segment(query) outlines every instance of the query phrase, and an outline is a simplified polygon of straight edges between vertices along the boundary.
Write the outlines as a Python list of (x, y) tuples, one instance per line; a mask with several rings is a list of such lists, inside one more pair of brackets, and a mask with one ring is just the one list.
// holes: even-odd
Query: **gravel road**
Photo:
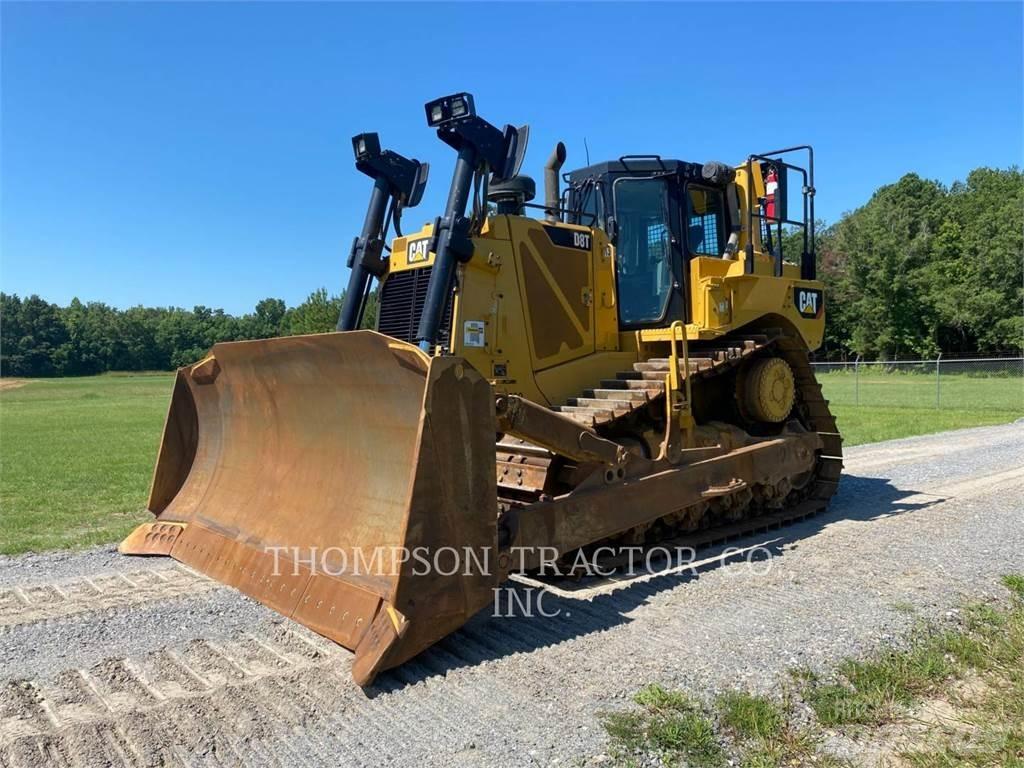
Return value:
[(127, 559), (107, 549), (0, 559), (0, 765), (395, 765), (577, 765), (601, 762), (606, 743), (596, 713), (622, 707), (637, 688), (651, 681), (686, 689), (701, 697), (731, 686), (769, 692), (795, 664), (822, 668), (904, 631), (920, 616), (941, 616), (965, 598), (996, 594), (999, 574), (1024, 570), (1024, 422), (855, 447), (848, 451), (844, 479), (827, 514), (730, 545), (759, 548), (753, 561), (704, 549), (700, 571), (658, 575), (547, 593), (543, 606), (554, 618), (478, 616), (457, 633), (363, 692), (349, 680), (350, 653), (168, 559)]

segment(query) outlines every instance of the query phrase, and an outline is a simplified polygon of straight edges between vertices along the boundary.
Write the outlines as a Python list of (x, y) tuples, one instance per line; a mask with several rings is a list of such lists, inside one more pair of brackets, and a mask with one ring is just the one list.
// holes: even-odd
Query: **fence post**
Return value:
[(859, 364), (862, 356), (858, 354), (855, 363), (855, 405), (859, 405)]
[(942, 353), (940, 350), (936, 362), (936, 409), (940, 409), (941, 386), (940, 367)]

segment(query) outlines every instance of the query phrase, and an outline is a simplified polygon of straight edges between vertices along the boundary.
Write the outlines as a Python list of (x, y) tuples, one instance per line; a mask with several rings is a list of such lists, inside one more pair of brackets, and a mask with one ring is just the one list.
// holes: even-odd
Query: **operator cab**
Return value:
[[(655, 155), (632, 155), (565, 173), (567, 187), (559, 197), (563, 221), (602, 229), (616, 246), (620, 325), (627, 329), (662, 327), (690, 317), (686, 284), (691, 259), (700, 257), (744, 260), (744, 273), (755, 274), (755, 242), (759, 243), (762, 257), (769, 256), (773, 262), (770, 274), (781, 279), (784, 273), (783, 241), (795, 233), (803, 236), (799, 254), (788, 252), (791, 260), (799, 263), (799, 275), (802, 280), (816, 280), (814, 237), (814, 201), (813, 148), (803, 145), (748, 156), (745, 169), (747, 179), (759, 168), (758, 188), (764, 190), (764, 197), (755, 197), (754, 184), (745, 183), (741, 202), (736, 169), (721, 162), (695, 163), (665, 159)], [(791, 219), (786, 211), (795, 207), (787, 203), (789, 189), (798, 192), (802, 216)], [(807, 153), (806, 169), (778, 157), (795, 153)], [(739, 252), (741, 231), (755, 234), (746, 238), (743, 254)], [(787, 179), (792, 174), (800, 180), (800, 186), (790, 186)]]
[(721, 174), (708, 180), (704, 165), (650, 156), (628, 156), (566, 173), (568, 184), (561, 201), (567, 222), (603, 229), (616, 246), (619, 313), (621, 327), (629, 329), (662, 327), (687, 317), (684, 265), (695, 256), (723, 257), (732, 255), (726, 250), (730, 230), (739, 228), (740, 221), (730, 221), (726, 193), (732, 174)]

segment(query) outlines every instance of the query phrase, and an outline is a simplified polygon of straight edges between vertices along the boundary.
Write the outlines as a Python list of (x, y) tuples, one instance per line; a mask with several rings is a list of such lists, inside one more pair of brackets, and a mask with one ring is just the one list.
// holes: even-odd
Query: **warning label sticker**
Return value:
[(464, 346), (469, 347), (485, 347), (485, 325), (484, 321), (468, 320), (464, 322)]

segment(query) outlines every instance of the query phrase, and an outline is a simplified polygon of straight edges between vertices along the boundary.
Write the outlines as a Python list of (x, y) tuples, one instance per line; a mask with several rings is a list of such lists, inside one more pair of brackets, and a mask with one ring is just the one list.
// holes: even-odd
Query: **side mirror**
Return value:
[(524, 160), (528, 143), (529, 133), (529, 128), (526, 124), (517, 128), (507, 124), (504, 129), (505, 151), (505, 163), (501, 169), (493, 169), (492, 180), (496, 182), (517, 176)]
[(418, 167), (412, 187), (408, 198), (405, 202), (405, 207), (414, 207), (418, 205), (422, 198), (427, 182), (429, 174), (429, 163), (420, 163)]

